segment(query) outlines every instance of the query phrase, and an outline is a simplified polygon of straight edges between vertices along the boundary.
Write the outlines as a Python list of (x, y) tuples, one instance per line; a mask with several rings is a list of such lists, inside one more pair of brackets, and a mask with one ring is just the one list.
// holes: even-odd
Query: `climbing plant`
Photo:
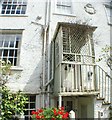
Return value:
[(103, 47), (101, 52), (103, 53), (99, 56), (98, 62), (104, 60), (109, 68), (110, 68), (111, 71), (112, 69), (112, 46), (106, 45), (107, 46)]
[(21, 92), (23, 91), (20, 91), (13, 93), (8, 88), (6, 85), (7, 82), (10, 75), (10, 73), (11, 63), (9, 62), (7, 63), (3, 61), (0, 61), (0, 66), (1, 64), (0, 69), (0, 120), (11, 120), (13, 119), (15, 115), (21, 115), (23, 113), (25, 105), (26, 104), (28, 99), (26, 95)]

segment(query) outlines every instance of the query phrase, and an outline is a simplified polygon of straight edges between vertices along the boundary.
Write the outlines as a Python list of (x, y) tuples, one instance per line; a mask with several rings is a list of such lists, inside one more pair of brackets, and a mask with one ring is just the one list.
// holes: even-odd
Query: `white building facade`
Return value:
[(74, 110), (76, 114), (76, 118), (111, 118), (112, 91), (111, 87), (112, 87), (111, 71), (106, 65), (104, 61), (96, 62), (99, 57), (102, 54), (101, 49), (107, 45), (111, 45), (111, 34), (112, 22), (111, 18), (112, 12), (112, 5), (111, 1), (107, 0), (91, 1), (93, 0), (75, 0), (77, 1), (69, 0), (45, 0), (41, 1), (37, 0), (0, 0), (0, 8), (1, 12), (0, 17), (0, 55), (1, 59), (6, 61), (9, 60), (12, 64), (11, 70), (12, 74), (7, 84), (10, 89), (14, 92), (20, 90), (26, 93), (29, 97), (29, 101), (26, 107), (25, 116), (25, 120), (30, 120), (31, 111), (43, 107), (59, 107), (64, 106), (67, 111)]

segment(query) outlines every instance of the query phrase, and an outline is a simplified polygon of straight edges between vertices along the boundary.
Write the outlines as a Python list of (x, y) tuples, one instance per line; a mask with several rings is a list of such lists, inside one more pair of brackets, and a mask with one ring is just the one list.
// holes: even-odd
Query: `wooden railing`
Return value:
[(61, 90), (61, 92), (65, 92), (63, 93), (70, 92), (75, 93), (75, 92), (79, 93), (78, 92), (84, 93), (82, 92), (86, 93), (84, 92), (90, 93), (99, 92), (99, 98), (105, 98), (106, 103), (107, 102), (110, 102), (111, 88), (111, 79), (109, 75), (100, 67), (96, 65), (92, 64), (94, 65), (88, 64), (89, 65), (85, 64), (81, 64), (67, 63), (62, 63), (61, 68), (61, 75), (60, 73), (61, 77), (60, 76), (61, 80), (60, 84)]

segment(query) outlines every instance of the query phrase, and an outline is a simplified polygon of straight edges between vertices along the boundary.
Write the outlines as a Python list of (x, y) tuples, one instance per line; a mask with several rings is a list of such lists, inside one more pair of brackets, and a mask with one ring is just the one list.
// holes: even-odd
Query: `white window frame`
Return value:
[[(25, 15), (26, 14), (27, 4), (27, 0), (2, 0), (1, 3), (1, 14), (4, 15)], [(9, 10), (8, 8), (9, 6)]]
[[(29, 113), (27, 114), (28, 115), (24, 114), (25, 118), (25, 120), (32, 120), (30, 119), (31, 115), (31, 111), (36, 111), (36, 95), (28, 95), (28, 103), (27, 104), (28, 106), (27, 107), (29, 108), (25, 108), (25, 111)], [(35, 97), (35, 101), (31, 101), (30, 98), (31, 97), (33, 97), (31, 96)], [(35, 108), (31, 108), (31, 104), (35, 104)], [(27, 118), (26, 119), (26, 117), (27, 117)]]
[[(112, 25), (112, 13), (111, 15), (112, 11), (112, 4), (105, 4), (105, 8), (107, 19), (107, 21), (109, 25)], [(110, 14), (109, 14), (107, 9), (110, 9)]]
[[(60, 14), (71, 15), (72, 13), (72, 0), (59, 0), (55, 0), (55, 13)], [(66, 1), (64, 2), (69, 1), (69, 4), (64, 4), (63, 1)], [(68, 7), (70, 10), (69, 12), (65, 11), (67, 10)], [(59, 8), (56, 7), (60, 7), (61, 9), (58, 11)], [(58, 3), (58, 1), (60, 1), (61, 4)], [(66, 8), (65, 10), (63, 9)], [(62, 9), (62, 12), (61, 10)]]
[(2, 30), (2, 32), (0, 32), (0, 58), (1, 60), (5, 60), (6, 62), (10, 61), (12, 66), (19, 66), (20, 53), (21, 41), (22, 37), (22, 33), (21, 29), (20, 31), (16, 30), (18, 31), (14, 30)]

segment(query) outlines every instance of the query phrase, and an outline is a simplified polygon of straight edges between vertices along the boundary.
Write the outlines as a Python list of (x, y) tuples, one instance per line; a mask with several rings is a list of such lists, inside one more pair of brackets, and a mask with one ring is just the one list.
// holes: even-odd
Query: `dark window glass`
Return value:
[(1, 14), (5, 14), (5, 10), (2, 10)]
[(3, 55), (4, 57), (8, 55), (8, 50), (4, 50)]
[(6, 5), (2, 5), (2, 9), (6, 9)]
[(13, 10), (12, 9), (11, 14), (15, 14), (15, 10)]
[(35, 108), (35, 103), (30, 103), (30, 108), (33, 109)]
[(14, 50), (10, 50), (9, 53), (9, 57), (12, 57), (14, 54)]
[(11, 9), (11, 5), (9, 5), (8, 4), (7, 9)]
[(16, 48), (18, 48), (18, 43), (20, 42), (16, 41), (15, 49)]
[(35, 102), (36, 97), (34, 96), (30, 96), (30, 102)]
[(29, 117), (27, 116), (25, 116), (25, 120), (29, 120)]
[(28, 115), (28, 110), (25, 110), (24, 113), (26, 115)]
[(14, 58), (14, 66), (18, 65), (17, 64), (17, 58)]
[(25, 106), (26, 110), (28, 107), (28, 102)]
[(10, 14), (10, 10), (8, 10), (7, 9), (6, 14)]
[(12, 9), (16, 9), (16, 6), (18, 5), (12, 5)]
[(2, 52), (3, 50), (0, 50), (0, 58), (1, 60)]
[(17, 50), (15, 50), (15, 54), (14, 57), (17, 57)]

